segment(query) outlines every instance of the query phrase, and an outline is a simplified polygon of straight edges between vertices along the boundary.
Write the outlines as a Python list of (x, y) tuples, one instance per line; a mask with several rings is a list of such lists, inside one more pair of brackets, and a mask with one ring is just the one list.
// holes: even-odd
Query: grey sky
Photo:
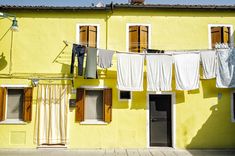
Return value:
[[(0, 0), (0, 5), (41, 5), (60, 6), (89, 6), (93, 3), (96, 4), (100, 1), (98, 0)], [(145, 3), (148, 4), (209, 4), (214, 5), (212, 4), (221, 5), (235, 5), (235, 0), (145, 0)], [(106, 4), (111, 2), (112, 1), (115, 3), (126, 3), (129, 1), (127, 0), (99, 0)]]

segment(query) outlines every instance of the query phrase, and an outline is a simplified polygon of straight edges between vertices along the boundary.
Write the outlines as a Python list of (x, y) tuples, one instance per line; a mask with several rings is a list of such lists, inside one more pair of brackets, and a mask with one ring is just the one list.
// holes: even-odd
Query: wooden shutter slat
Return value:
[(103, 120), (108, 123), (110, 123), (112, 120), (112, 88), (106, 88), (105, 90), (104, 88), (103, 95), (104, 112), (103, 117), (104, 119)]
[(221, 41), (222, 36), (221, 35), (222, 31), (222, 27), (212, 27), (211, 30), (212, 44), (212, 48), (215, 48), (215, 44), (218, 43), (222, 43), (222, 39)]
[(223, 43), (225, 43), (229, 44), (230, 40), (229, 42), (229, 36), (230, 36), (229, 32), (229, 28), (227, 27), (223, 27)]
[(80, 37), (79, 38), (80, 44), (85, 45), (87, 46), (88, 42), (87, 43), (88, 39), (88, 26), (80, 26), (80, 36), (79, 34)]
[(95, 26), (89, 26), (89, 33), (88, 46), (91, 47), (96, 48), (97, 46), (97, 27)]
[(139, 38), (138, 40), (139, 36), (139, 26), (130, 26), (129, 29), (129, 51), (134, 52), (138, 52), (139, 50)]
[(24, 91), (23, 106), (23, 121), (28, 122), (30, 122), (32, 119), (32, 101), (33, 89), (31, 88), (25, 88)]
[(4, 121), (5, 120), (6, 106), (6, 102), (7, 88), (0, 88), (0, 121)]
[(83, 88), (79, 88), (77, 89), (76, 104), (75, 119), (76, 122), (79, 122), (84, 121), (84, 108), (85, 94), (85, 90)]
[(148, 49), (148, 27), (146, 26), (140, 26), (140, 51), (141, 53), (144, 49)]

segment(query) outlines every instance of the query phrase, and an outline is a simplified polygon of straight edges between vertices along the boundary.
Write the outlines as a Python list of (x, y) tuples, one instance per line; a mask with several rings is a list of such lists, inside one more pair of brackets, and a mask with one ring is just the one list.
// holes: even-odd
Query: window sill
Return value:
[(0, 121), (0, 125), (6, 125), (4, 124), (9, 125), (26, 125), (27, 123), (21, 120), (15, 119), (9, 119), (5, 120), (1, 122)]
[(109, 123), (99, 120), (86, 120), (80, 123), (82, 125), (106, 125)]

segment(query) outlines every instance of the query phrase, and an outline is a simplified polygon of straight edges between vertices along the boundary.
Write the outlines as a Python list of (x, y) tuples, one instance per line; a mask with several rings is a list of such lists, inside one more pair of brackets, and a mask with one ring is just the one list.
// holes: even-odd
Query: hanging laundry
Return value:
[(218, 66), (216, 76), (216, 87), (219, 88), (235, 88), (235, 53), (235, 49), (217, 49)]
[(117, 54), (117, 87), (119, 90), (130, 91), (142, 91), (143, 89), (143, 79), (144, 71), (143, 73), (144, 63), (144, 55), (134, 54)]
[(203, 70), (203, 79), (211, 79), (216, 77), (217, 59), (216, 61), (216, 51), (214, 50), (209, 50), (207, 51), (201, 51), (200, 54)]
[(86, 47), (81, 45), (73, 44), (72, 52), (71, 65), (70, 69), (70, 73), (73, 74), (74, 70), (74, 64), (76, 55), (77, 56), (78, 62), (78, 75), (81, 76), (83, 75), (83, 69), (84, 57), (86, 49)]
[(98, 78), (97, 73), (97, 48), (87, 48), (86, 66), (85, 69), (85, 79), (94, 79)]
[(172, 66), (173, 60), (172, 56), (159, 54), (160, 55), (148, 55), (146, 56), (147, 66), (147, 90), (150, 91), (168, 91), (172, 90), (171, 86), (172, 80)]
[(191, 90), (198, 89), (199, 87), (199, 71), (200, 59), (200, 55), (195, 53), (187, 53), (183, 54), (174, 54), (175, 69), (176, 89), (179, 90)]
[(112, 65), (112, 59), (114, 52), (114, 51), (102, 49), (99, 49), (98, 58), (98, 66), (102, 68), (110, 68)]

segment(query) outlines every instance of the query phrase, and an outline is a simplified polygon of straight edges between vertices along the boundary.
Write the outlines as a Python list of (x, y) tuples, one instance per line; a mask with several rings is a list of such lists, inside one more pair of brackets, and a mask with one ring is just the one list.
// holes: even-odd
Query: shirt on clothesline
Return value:
[(114, 52), (114, 51), (111, 50), (99, 49), (98, 58), (98, 66), (102, 68), (110, 68), (112, 65), (112, 60)]
[(199, 72), (200, 58), (200, 54), (192, 53), (188, 53), (184, 54), (174, 54), (175, 69), (176, 89), (179, 90), (191, 90), (198, 89), (199, 87)]
[(144, 55), (132, 54), (128, 54), (118, 53), (117, 56), (117, 87), (119, 90), (130, 91), (143, 91), (143, 79), (144, 71), (143, 73), (144, 65)]

